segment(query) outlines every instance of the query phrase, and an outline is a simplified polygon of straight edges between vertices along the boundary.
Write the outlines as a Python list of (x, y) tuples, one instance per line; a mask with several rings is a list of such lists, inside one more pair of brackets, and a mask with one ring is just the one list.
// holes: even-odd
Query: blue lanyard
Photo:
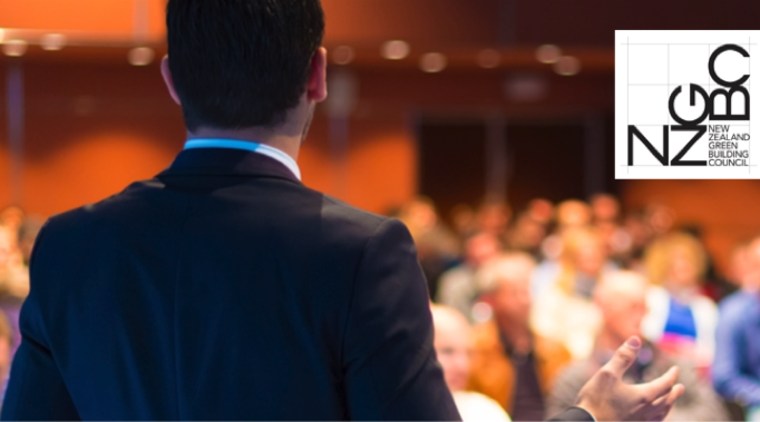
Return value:
[(214, 148), (235, 149), (253, 152), (268, 156), (284, 164), (300, 181), (301, 177), (300, 169), (294, 159), (284, 152), (268, 145), (255, 142), (231, 139), (215, 138), (198, 138), (196, 139), (188, 139), (185, 143), (184, 149)]
[(255, 152), (261, 148), (261, 144), (256, 142), (245, 141), (229, 139), (213, 138), (205, 138), (201, 139), (191, 139), (186, 141), (184, 149), (209, 148), (216, 148), (237, 149)]

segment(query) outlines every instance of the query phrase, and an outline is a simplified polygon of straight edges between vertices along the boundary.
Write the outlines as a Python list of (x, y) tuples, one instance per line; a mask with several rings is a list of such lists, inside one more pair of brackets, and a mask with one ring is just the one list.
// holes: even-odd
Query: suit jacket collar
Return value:
[(253, 152), (243, 150), (215, 148), (200, 148), (181, 151), (169, 168), (160, 173), (158, 177), (165, 176), (241, 176), (270, 177), (284, 179), (297, 183), (301, 183), (298, 179), (285, 165), (270, 157)]

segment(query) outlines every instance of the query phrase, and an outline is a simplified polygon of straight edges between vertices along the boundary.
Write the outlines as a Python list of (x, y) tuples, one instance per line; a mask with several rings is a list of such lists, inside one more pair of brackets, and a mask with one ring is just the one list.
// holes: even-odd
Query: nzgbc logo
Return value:
[(760, 31), (616, 31), (615, 63), (616, 92), (615, 179), (759, 179), (760, 147), (753, 138), (760, 136), (751, 112), (756, 111), (752, 75), (758, 73), (760, 50), (755, 42), (760, 36)]

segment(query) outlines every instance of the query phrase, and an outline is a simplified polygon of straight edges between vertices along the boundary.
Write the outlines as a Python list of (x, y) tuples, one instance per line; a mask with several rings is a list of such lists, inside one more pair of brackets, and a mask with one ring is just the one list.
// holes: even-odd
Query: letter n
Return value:
[(638, 138), (655, 158), (664, 166), (669, 166), (669, 133), (667, 125), (663, 126), (663, 142), (662, 153), (660, 153), (638, 129), (635, 125), (628, 125), (628, 165), (633, 166), (633, 153), (634, 137)]

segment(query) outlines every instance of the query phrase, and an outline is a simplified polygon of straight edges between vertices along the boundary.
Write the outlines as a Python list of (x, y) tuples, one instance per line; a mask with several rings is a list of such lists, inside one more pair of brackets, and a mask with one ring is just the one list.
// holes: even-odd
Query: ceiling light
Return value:
[(575, 57), (571, 56), (562, 56), (554, 65), (554, 71), (560, 75), (567, 76), (572, 76), (578, 74), (581, 68), (581, 64), (579, 60)]
[(420, 67), (424, 72), (431, 73), (437, 73), (442, 71), (446, 68), (447, 64), (447, 60), (446, 56), (440, 53), (434, 52), (423, 54), (423, 56), (420, 59)]
[(499, 51), (494, 49), (485, 49), (480, 51), (477, 57), (477, 62), (479, 66), (483, 68), (490, 69), (496, 68), (500, 65), (501, 59), (501, 55)]
[(561, 50), (558, 46), (551, 44), (545, 44), (538, 47), (535, 54), (538, 61), (545, 64), (554, 64), (561, 58), (562, 54)]
[(131, 65), (136, 66), (145, 66), (150, 64), (153, 60), (155, 56), (154, 50), (148, 47), (136, 47), (129, 51), (128, 56), (128, 60)]
[(339, 46), (334, 49), (332, 55), (333, 62), (339, 65), (348, 65), (354, 60), (355, 56), (355, 52), (353, 48), (349, 46)]
[(401, 60), (405, 58), (409, 55), (410, 51), (410, 46), (407, 42), (400, 40), (392, 40), (384, 43), (381, 50), (381, 53), (384, 58), (391, 60)]
[(41, 38), (40, 43), (42, 49), (48, 51), (56, 51), (60, 50), (65, 46), (66, 42), (66, 38), (63, 34), (57, 33), (51, 33), (45, 35)]
[(2, 28), (0, 28), (0, 43), (2, 43), (4, 39), (5, 35), (5, 30)]
[(12, 57), (21, 57), (26, 53), (28, 46), (27, 42), (23, 40), (19, 39), (12, 39), (4, 42), (2, 48), (5, 55)]

